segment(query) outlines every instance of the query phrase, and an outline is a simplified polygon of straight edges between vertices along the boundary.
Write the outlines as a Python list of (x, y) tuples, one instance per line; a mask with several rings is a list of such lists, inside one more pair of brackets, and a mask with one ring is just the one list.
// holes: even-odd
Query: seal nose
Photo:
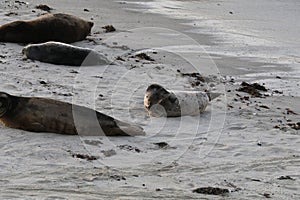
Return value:
[(145, 109), (150, 109), (152, 105), (150, 102), (149, 104), (145, 106), (147, 108)]

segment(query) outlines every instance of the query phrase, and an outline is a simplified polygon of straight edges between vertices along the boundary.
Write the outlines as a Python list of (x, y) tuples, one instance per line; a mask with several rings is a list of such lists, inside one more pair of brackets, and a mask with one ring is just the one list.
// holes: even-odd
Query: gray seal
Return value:
[(197, 115), (204, 111), (211, 100), (221, 95), (221, 93), (212, 93), (197, 91), (174, 91), (170, 92), (160, 85), (156, 84), (151, 84), (147, 89), (144, 98), (144, 107), (148, 112), (150, 116), (157, 117), (176, 117), (188, 115), (192, 116)]
[(103, 55), (91, 49), (79, 47), (59, 42), (45, 42), (47, 43), (35, 44), (30, 44), (23, 48), (22, 52), (25, 58), (36, 60), (47, 63), (55, 64), (59, 65), (80, 66), (104, 65), (110, 64), (110, 61)]
[(14, 96), (0, 91), (0, 120), (5, 126), (18, 129), (35, 132), (47, 132), (71, 135), (87, 135), (126, 136), (145, 135), (143, 129), (137, 125), (121, 121), (92, 109), (52, 99), (35, 97), (24, 97)]
[(84, 40), (89, 33), (90, 35), (91, 29), (93, 26), (93, 22), (87, 21), (72, 15), (68, 14), (60, 13), (55, 14), (46, 14), (34, 19), (25, 21), (21, 20), (8, 23), (0, 26), (0, 42), (26, 43), (38, 43), (50, 41), (55, 41), (68, 43), (72, 43), (78, 41)]

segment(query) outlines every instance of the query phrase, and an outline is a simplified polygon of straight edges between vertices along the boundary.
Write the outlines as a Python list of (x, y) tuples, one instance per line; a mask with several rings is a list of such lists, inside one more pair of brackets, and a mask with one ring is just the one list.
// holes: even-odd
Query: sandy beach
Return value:
[[(80, 0), (76, 1), (30, 0), (26, 1), (0, 1), (0, 25), (16, 20), (32, 19), (48, 12), (34, 8), (41, 3), (52, 8), (51, 13), (69, 13), (94, 23), (91, 33), (86, 40), (72, 44), (92, 49), (106, 56), (113, 64), (105, 66), (88, 66), (76, 67), (49, 64), (22, 58), (23, 44), (0, 42), (0, 91), (15, 95), (47, 97), (89, 107), (124, 121), (135, 123), (144, 128), (147, 136), (129, 137), (104, 137), (70, 136), (48, 133), (36, 133), (13, 129), (0, 125), (0, 199), (191, 199), (300, 199), (300, 140), (299, 136), (300, 94), (299, 90), (300, 76), (300, 41), (298, 35), (300, 28), (298, 22), (300, 4), (295, 0), (273, 2), (269, 0), (249, 2), (245, 0), (219, 1), (148, 0), (138, 1)], [(212, 102), (201, 116), (188, 116), (173, 118), (150, 118), (142, 105), (146, 87), (153, 83), (158, 83), (170, 90), (203, 91), (219, 92), (223, 94)], [(214, 195), (198, 193), (195, 189), (204, 187), (227, 189), (225, 194)], [(243, 82), (263, 86), (266, 90), (253, 89), (251, 85), (241, 86)], [(106, 33), (102, 26), (113, 25), (117, 31)], [(142, 57), (140, 53), (144, 53), (150, 57)]]

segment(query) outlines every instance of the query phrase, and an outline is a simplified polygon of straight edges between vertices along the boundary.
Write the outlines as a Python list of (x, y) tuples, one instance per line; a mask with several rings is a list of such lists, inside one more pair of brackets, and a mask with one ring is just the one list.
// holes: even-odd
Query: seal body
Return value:
[(0, 26), (0, 42), (28, 43), (38, 43), (50, 41), (56, 41), (60, 42), (71, 43), (85, 39), (90, 32), (93, 25), (93, 22), (86, 21), (75, 16), (61, 13), (55, 14), (46, 14), (39, 17), (35, 19), (26, 21), (16, 21), (9, 23)]
[(33, 60), (37, 60), (43, 62), (61, 65), (80, 66), (103, 65), (111, 64), (106, 57), (95, 51), (87, 48), (83, 48), (63, 43), (59, 42), (45, 42), (47, 43), (35, 44), (30, 44), (23, 48), (22, 52), (25, 57)]
[(35, 132), (48, 132), (71, 135), (96, 135), (119, 136), (124, 136), (143, 135), (145, 134), (142, 128), (136, 125), (120, 121), (109, 116), (88, 108), (72, 104), (51, 99), (35, 97), (21, 97), (13, 96), (3, 92), (0, 92), (0, 121), (5, 125), (12, 128)]
[(177, 117), (187, 115), (198, 115), (205, 110), (210, 100), (222, 94), (217, 93), (212, 94), (210, 93), (195, 91), (176, 91), (170, 92), (161, 86), (157, 84), (152, 84), (147, 88), (146, 93), (144, 99), (144, 105), (150, 116), (159, 117)]

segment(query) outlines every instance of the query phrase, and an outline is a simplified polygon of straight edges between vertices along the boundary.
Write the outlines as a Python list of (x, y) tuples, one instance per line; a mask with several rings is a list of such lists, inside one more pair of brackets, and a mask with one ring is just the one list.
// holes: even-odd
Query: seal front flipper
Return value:
[(174, 93), (170, 93), (169, 97), (168, 95), (168, 99), (171, 103), (175, 103), (177, 100), (178, 102), (178, 100), (175, 94)]
[[(43, 132), (43, 129), (44, 131), (46, 127), (40, 123), (37, 122), (31, 123), (30, 127), (32, 128), (28, 129), (30, 131), (39, 132)], [(31, 129), (33, 130), (30, 130)]]
[(167, 98), (162, 99), (159, 103), (163, 108), (163, 110), (159, 112), (164, 112), (160, 114), (161, 116), (174, 117), (178, 116), (181, 111), (181, 109), (179, 101), (176, 95), (172, 92), (171, 91)]

